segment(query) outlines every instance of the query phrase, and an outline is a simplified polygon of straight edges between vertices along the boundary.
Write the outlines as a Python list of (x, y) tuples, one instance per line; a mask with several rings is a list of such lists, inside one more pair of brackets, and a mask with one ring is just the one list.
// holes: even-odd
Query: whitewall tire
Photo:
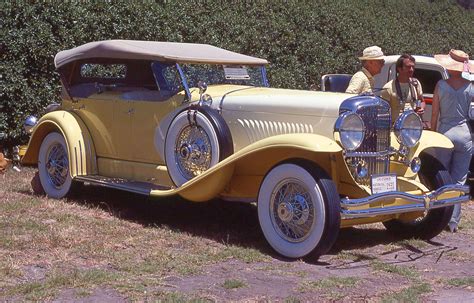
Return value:
[(50, 133), (44, 138), (40, 147), (38, 159), (38, 168), (40, 181), (46, 195), (52, 198), (59, 199), (65, 196), (71, 191), (72, 179), (69, 168), (69, 159), (67, 147), (64, 137), (60, 134), (56, 132)]
[(261, 228), (265, 237), (274, 250), (285, 257), (294, 258), (299, 258), (311, 255), (317, 257), (325, 253), (331, 248), (337, 237), (340, 225), (340, 201), (334, 184), (324, 172), (306, 160), (296, 160), (291, 162), (280, 164), (271, 169), (262, 182), (258, 197), (258, 215)]
[(189, 180), (209, 169), (228, 156), (233, 153), (233, 146), (230, 131), (222, 117), (214, 110), (208, 107), (197, 107), (184, 110), (175, 117), (170, 126), (165, 141), (165, 159), (169, 175), (176, 186), (180, 186)]

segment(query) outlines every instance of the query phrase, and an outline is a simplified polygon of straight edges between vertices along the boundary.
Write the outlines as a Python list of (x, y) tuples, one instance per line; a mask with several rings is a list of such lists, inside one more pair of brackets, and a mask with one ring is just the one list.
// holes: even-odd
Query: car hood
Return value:
[(328, 117), (337, 117), (339, 114), (339, 105), (346, 99), (353, 95), (339, 93), (296, 90), (260, 87), (256, 87), (225, 85), (218, 86), (210, 86), (206, 92), (213, 98), (213, 108), (218, 106), (224, 111), (232, 111), (270, 113), (294, 115), (298, 115)]

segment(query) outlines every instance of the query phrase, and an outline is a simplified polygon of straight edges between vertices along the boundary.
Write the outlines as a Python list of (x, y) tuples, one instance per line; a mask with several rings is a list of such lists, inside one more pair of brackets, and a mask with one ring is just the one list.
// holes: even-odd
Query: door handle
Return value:
[(83, 104), (75, 108), (73, 106), (73, 110), (80, 110), (85, 109), (85, 104)]

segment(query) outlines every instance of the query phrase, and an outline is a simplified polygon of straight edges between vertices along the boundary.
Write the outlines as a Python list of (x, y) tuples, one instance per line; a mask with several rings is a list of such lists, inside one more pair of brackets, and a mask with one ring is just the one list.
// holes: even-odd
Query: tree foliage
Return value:
[(7, 134), (6, 144), (16, 144), (26, 140), (21, 127), (25, 117), (31, 114), (40, 115), (45, 105), (59, 101), (59, 77), (55, 70), (53, 60), (56, 53), (91, 41), (113, 39), (128, 39), (204, 43), (269, 60), (268, 74), (271, 86), (303, 89), (318, 88), (321, 75), (328, 73), (354, 73), (359, 67), (358, 56), (363, 48), (372, 45), (380, 45), (386, 54), (399, 54), (405, 52), (416, 54), (430, 54), (446, 52), (453, 48), (462, 49), (473, 55), (474, 39), (474, 22), (473, 11), (465, 10), (450, 0), (320, 0), (288, 1), (214, 1), (178, 0), (146, 3), (134, 2), (40, 3), (3, 2), (1, 14), (1, 82), (0, 131)]

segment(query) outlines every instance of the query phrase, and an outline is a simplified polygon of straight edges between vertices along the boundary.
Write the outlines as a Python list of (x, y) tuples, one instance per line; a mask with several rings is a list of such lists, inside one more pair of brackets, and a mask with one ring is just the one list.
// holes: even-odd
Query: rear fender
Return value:
[(66, 111), (55, 111), (46, 114), (40, 119), (35, 127), (30, 139), (27, 150), (22, 160), (22, 164), (27, 165), (37, 165), (40, 146), (44, 138), (51, 132), (59, 132), (64, 136), (67, 146), (69, 157), (69, 163), (71, 176), (97, 174), (97, 168), (95, 148), (91, 137), (87, 128), (81, 119), (76, 114)]

